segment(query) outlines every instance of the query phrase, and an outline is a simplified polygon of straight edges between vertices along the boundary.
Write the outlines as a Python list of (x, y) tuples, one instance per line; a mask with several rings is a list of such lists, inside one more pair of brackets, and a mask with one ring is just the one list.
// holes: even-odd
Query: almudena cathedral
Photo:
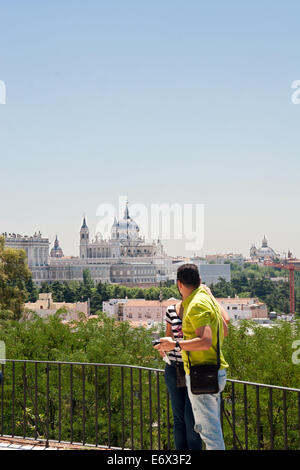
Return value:
[(157, 285), (161, 282), (170, 280), (175, 282), (177, 269), (183, 263), (192, 262), (198, 265), (202, 280), (208, 285), (218, 281), (220, 277), (230, 280), (230, 264), (208, 264), (198, 257), (190, 258), (176, 258), (167, 256), (160, 240), (146, 243), (144, 238), (140, 236), (139, 227), (129, 214), (128, 204), (125, 209), (123, 220), (115, 219), (111, 229), (111, 238), (105, 241), (99, 233), (91, 240), (85, 216), (79, 234), (79, 257), (65, 257), (61, 248), (57, 236), (51, 251), (48, 237), (44, 238), (39, 231), (32, 236), (24, 236), (12, 233), (3, 233), (6, 246), (17, 249), (23, 249), (26, 253), (29, 267), (32, 272), (34, 282), (39, 285), (44, 281), (49, 282), (59, 281), (64, 282), (72, 280), (81, 281), (83, 277), (83, 269), (89, 269), (92, 279), (96, 282), (114, 283), (131, 286), (143, 286)]

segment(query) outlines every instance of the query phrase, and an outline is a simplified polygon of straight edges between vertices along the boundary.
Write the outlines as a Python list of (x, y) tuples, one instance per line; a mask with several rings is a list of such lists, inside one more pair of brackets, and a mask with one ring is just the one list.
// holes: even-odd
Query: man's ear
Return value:
[(177, 284), (177, 288), (179, 292), (181, 297), (182, 297), (182, 293), (181, 290), (183, 286), (183, 285), (178, 279)]

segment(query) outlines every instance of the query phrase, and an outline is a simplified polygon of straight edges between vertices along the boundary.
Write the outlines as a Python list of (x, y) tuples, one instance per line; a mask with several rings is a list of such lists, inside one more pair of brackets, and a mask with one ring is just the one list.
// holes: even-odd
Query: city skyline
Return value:
[[(63, 257), (75, 257), (79, 256), (79, 245), (77, 251), (71, 252), (69, 249), (62, 246), (61, 239), (58, 233), (56, 231), (54, 236), (52, 237), (45, 233), (42, 233), (39, 229), (34, 232), (30, 233), (11, 232), (7, 231), (3, 232), (0, 231), (0, 237), (4, 233), (7, 235), (14, 235), (22, 237), (31, 237), (37, 234), (44, 238), (49, 239), (49, 256), (51, 256), (50, 252), (55, 246), (58, 242), (59, 248), (63, 253)], [(258, 239), (253, 243), (249, 243), (249, 248), (247, 253), (243, 253), (237, 250), (234, 250), (230, 252), (224, 250), (201, 254), (197, 253), (192, 253), (186, 254), (186, 258), (187, 257), (193, 257), (194, 255), (202, 257), (212, 255), (238, 254), (242, 254), (245, 259), (250, 259), (250, 251), (253, 246), (259, 247), (261, 245), (266, 241), (268, 246), (272, 246), (272, 243), (269, 242), (269, 237), (264, 234), (260, 241)], [(297, 257), (297, 254), (289, 250), (286, 251), (281, 249), (275, 249), (274, 251), (279, 255), (283, 257), (285, 256), (288, 257), (289, 251), (294, 256), (292, 257)], [(102, 235), (99, 233), (93, 233), (87, 221), (87, 226), (90, 232), (90, 240), (97, 238), (97, 236)], [(169, 253), (166, 248), (166, 254), (172, 257), (184, 257), (185, 255), (181, 255), (180, 253)], [(150, 240), (145, 237), (145, 242), (152, 242), (156, 240)], [(103, 236), (103, 240), (108, 240), (112, 238), (110, 237), (104, 238)], [(85, 214), (83, 218), (85, 222), (87, 219)], [(144, 238), (143, 232), (140, 232), (141, 237)], [(166, 242), (163, 246), (167, 247), (169, 244)], [(178, 243), (178, 241), (173, 240), (174, 244)]]
[[(129, 201), (146, 204), (203, 204), (205, 208), (204, 246), (197, 254), (238, 252), (248, 256), (252, 243), (259, 245), (264, 233), (273, 248), (281, 252), (290, 250), (299, 257), (300, 222), (298, 215), (300, 161), (298, 140), (300, 116), (300, 105), (293, 104), (293, 84), (300, 79), (298, 42), (300, 6), (291, 1), (275, 4), (269, 0), (246, 5), (231, 1), (200, 2), (195, 0), (152, 3), (134, 0), (107, 2), (90, 0), (84, 3), (74, 0), (71, 9), (68, 3), (55, 0), (47, 4), (32, 0), (25, 2), (1, 2), (0, 61), (0, 81), (5, 84), (5, 104), (0, 104), (1, 208), (0, 231), (31, 234), (39, 230), (54, 243), (56, 233), (66, 256), (78, 253), (79, 242), (75, 237), (85, 212), (92, 234), (97, 225), (97, 207), (103, 203), (117, 204), (118, 194), (127, 194)], [(191, 255), (178, 240), (162, 241), (170, 255)]]

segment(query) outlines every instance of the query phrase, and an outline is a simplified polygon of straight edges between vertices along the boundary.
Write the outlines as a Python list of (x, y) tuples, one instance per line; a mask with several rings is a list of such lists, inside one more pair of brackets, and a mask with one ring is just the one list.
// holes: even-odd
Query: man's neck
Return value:
[(186, 289), (184, 293), (182, 293), (182, 299), (183, 301), (189, 297), (196, 289), (192, 289), (194, 288), (190, 289)]

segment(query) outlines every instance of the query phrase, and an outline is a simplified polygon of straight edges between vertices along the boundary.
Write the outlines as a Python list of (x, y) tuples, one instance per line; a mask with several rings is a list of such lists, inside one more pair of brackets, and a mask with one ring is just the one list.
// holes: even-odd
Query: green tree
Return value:
[(26, 262), (26, 255), (25, 251), (5, 247), (4, 237), (0, 237), (0, 311), (6, 311), (5, 316), (9, 315), (16, 319), (20, 318), (22, 314), (24, 303), (27, 297), (26, 283), (31, 279), (31, 274)]
[(92, 294), (92, 291), (94, 287), (94, 283), (91, 277), (91, 274), (89, 270), (88, 269), (84, 269), (83, 272), (83, 282), (79, 285), (81, 285), (81, 297), (83, 301), (86, 301), (91, 298)]
[(28, 302), (35, 302), (38, 298), (38, 294), (39, 292), (37, 287), (35, 283), (33, 282), (32, 277), (31, 275), (30, 277), (26, 283), (25, 286), (28, 294), (26, 300)]
[(63, 293), (64, 301), (69, 303), (73, 303), (80, 300), (79, 297), (79, 283), (76, 281), (71, 281), (69, 282), (64, 282), (63, 285)]
[[(50, 438), (57, 439), (60, 425), (62, 440), (70, 440), (70, 414), (72, 409), (73, 440), (82, 441), (83, 408), (85, 415), (85, 438), (88, 443), (95, 443), (95, 417), (98, 417), (98, 443), (108, 445), (108, 431), (110, 436), (110, 445), (120, 446), (124, 437), (124, 446), (130, 447), (133, 438), (136, 448), (149, 448), (151, 432), (154, 449), (158, 441), (157, 411), (160, 406), (160, 434), (162, 449), (167, 446), (167, 407), (166, 390), (162, 374), (141, 370), (108, 366), (108, 364), (122, 364), (163, 369), (164, 364), (151, 344), (154, 331), (141, 328), (132, 328), (128, 322), (119, 322), (103, 314), (94, 319), (77, 322), (72, 326), (61, 323), (63, 310), (45, 320), (35, 315), (31, 321), (24, 322), (0, 320), (0, 340), (5, 340), (8, 358), (47, 361), (84, 362), (93, 364), (88, 366), (61, 364), (61, 375), (56, 364), (29, 364), (15, 363), (14, 372), (10, 361), (5, 364), (5, 378), (3, 394), (4, 423), (5, 434), (11, 434), (12, 412), (15, 417), (15, 435), (23, 435), (25, 416), (26, 435), (33, 438), (36, 429), (39, 436), (45, 436), (48, 421)], [(273, 328), (264, 328), (252, 322), (243, 321), (238, 327), (229, 326), (229, 336), (224, 340), (223, 351), (229, 366), (228, 377), (240, 380), (299, 388), (299, 366), (292, 362), (293, 342), (300, 335), (300, 323), (275, 322)], [(231, 418), (233, 392), (235, 400), (235, 432), (244, 446), (244, 417), (245, 405), (243, 384), (235, 384), (234, 390), (229, 383), (223, 393), (225, 410)], [(248, 448), (257, 448), (257, 397), (255, 387), (248, 386), (247, 392)], [(280, 449), (284, 448), (284, 419), (282, 405), (282, 391), (273, 391), (273, 423), (275, 448)], [(286, 396), (289, 449), (298, 448), (298, 412), (296, 395), (291, 393)], [(270, 448), (269, 391), (261, 389), (259, 394), (261, 443), (264, 449)], [(227, 447), (232, 449), (232, 428), (224, 419), (224, 431)], [(26, 404), (24, 409), (24, 375), (26, 375)], [(12, 387), (14, 387), (14, 410), (12, 411), (11, 400)], [(97, 372), (93, 363), (102, 363)], [(98, 397), (96, 414), (95, 390)], [(58, 393), (60, 383), (61, 408)], [(142, 412), (142, 438), (140, 418)], [(162, 327), (160, 335), (166, 334)], [(151, 402), (152, 420), (149, 412)], [(39, 384), (36, 390), (36, 376)], [(72, 378), (72, 398), (70, 389)], [(49, 412), (47, 420), (46, 413), (47, 408)], [(83, 396), (83, 382), (85, 387)]]
[(54, 281), (50, 286), (50, 289), (53, 295), (53, 298), (54, 302), (63, 302), (65, 298), (64, 295), (64, 285), (58, 281)]

